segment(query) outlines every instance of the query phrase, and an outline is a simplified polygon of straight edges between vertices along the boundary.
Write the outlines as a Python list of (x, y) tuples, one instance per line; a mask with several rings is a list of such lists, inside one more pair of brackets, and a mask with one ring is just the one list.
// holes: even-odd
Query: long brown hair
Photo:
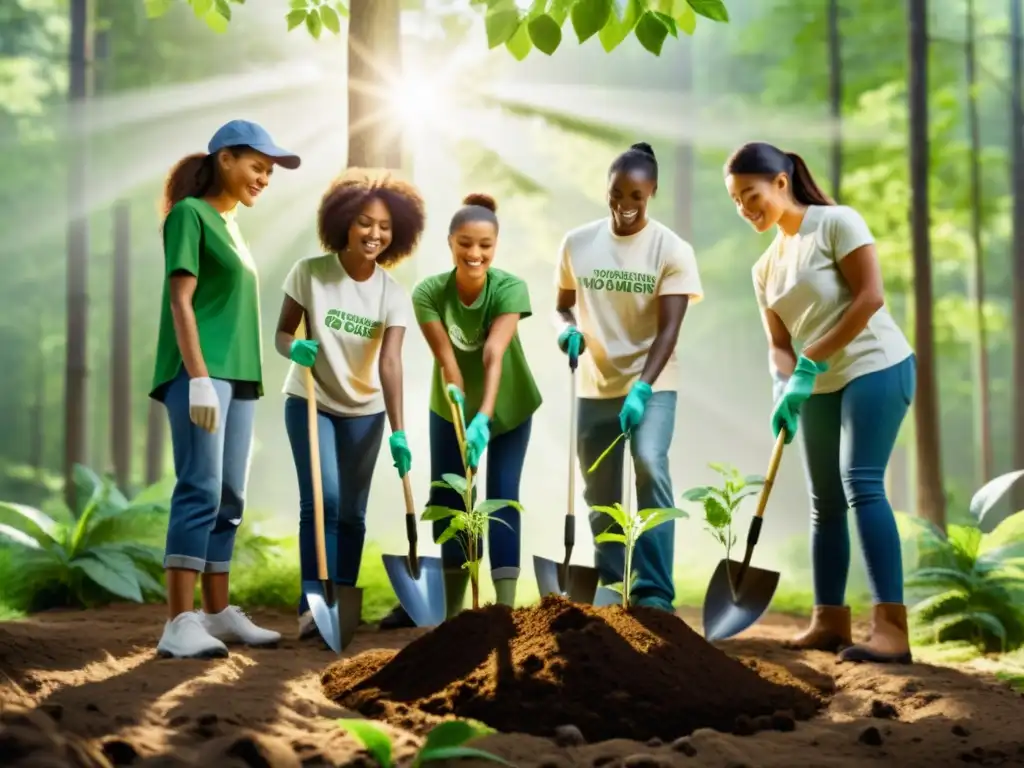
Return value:
[(773, 145), (762, 142), (751, 142), (740, 147), (728, 158), (724, 169), (725, 175), (755, 175), (773, 178), (780, 173), (785, 173), (789, 178), (794, 200), (803, 205), (817, 205), (828, 206), (835, 205), (835, 201), (819, 188), (803, 158), (793, 152), (786, 152)]
[[(188, 155), (180, 160), (171, 168), (165, 181), (161, 209), (162, 214), (165, 218), (175, 204), (188, 197), (201, 197), (217, 192), (221, 182), (219, 167), (217, 163), (217, 154), (196, 153)], [(226, 147), (236, 158), (250, 148), (242, 146)]]

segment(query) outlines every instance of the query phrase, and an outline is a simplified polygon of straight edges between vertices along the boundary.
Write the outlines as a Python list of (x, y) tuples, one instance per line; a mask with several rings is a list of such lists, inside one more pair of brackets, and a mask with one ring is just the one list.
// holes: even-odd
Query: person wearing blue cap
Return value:
[[(239, 203), (251, 208), (270, 182), (275, 166), (298, 169), (300, 157), (277, 146), (263, 126), (235, 119), (219, 128), (208, 144), (208, 153), (187, 155), (172, 168), (165, 182), (163, 236), (165, 273), (154, 375), (150, 397), (166, 405), (170, 425), (176, 481), (172, 495), (164, 560), (169, 612), (157, 650), (160, 656), (185, 658), (226, 656), (228, 641), (262, 646), (278, 642), (281, 634), (258, 627), (238, 608), (229, 604), (229, 573), (236, 531), (243, 514), (256, 402), (263, 394), (258, 272), (234, 218)], [(197, 574), (201, 574), (202, 611), (193, 610)]]

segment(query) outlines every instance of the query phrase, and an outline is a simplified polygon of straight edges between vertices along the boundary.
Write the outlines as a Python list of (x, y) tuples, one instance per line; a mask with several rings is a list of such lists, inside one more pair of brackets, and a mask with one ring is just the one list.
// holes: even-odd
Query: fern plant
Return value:
[(4, 594), (6, 598), (30, 611), (59, 607), (90, 607), (121, 599), (141, 602), (165, 598), (165, 590), (161, 582), (163, 549), (160, 544), (165, 531), (168, 507), (167, 488), (160, 484), (144, 490), (129, 501), (109, 478), (101, 478), (89, 468), (79, 465), (73, 469), (77, 492), (75, 508), (51, 515), (37, 508), (14, 503), (0, 502), (0, 547), (6, 549)]

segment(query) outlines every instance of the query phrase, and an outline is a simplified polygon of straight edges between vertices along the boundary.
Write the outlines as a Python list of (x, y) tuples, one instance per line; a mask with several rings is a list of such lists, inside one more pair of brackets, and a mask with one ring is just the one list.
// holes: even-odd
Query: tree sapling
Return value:
[[(511, 767), (507, 761), (489, 752), (465, 745), (471, 740), (495, 733), (495, 730), (482, 723), (468, 719), (442, 722), (428, 733), (423, 744), (413, 757), (410, 768), (420, 768), (424, 763), (467, 758), (489, 761)], [(338, 721), (340, 726), (360, 742), (380, 768), (394, 768), (396, 764), (390, 736), (370, 719), (343, 719)]]
[(734, 515), (743, 499), (758, 493), (765, 482), (764, 476), (756, 475), (742, 475), (730, 465), (713, 462), (708, 466), (723, 477), (722, 486), (707, 485), (690, 488), (681, 495), (681, 500), (701, 503), (704, 510), (706, 530), (725, 547), (727, 560), (737, 539), (732, 530)]

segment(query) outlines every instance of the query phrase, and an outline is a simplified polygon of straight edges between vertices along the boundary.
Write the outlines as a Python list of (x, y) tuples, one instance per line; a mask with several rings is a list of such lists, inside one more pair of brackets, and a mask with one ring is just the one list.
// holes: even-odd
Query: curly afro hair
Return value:
[(411, 184), (385, 173), (376, 177), (369, 169), (353, 168), (346, 171), (337, 178), (323, 195), (318, 214), (318, 234), (323, 248), (338, 255), (348, 246), (348, 234), (354, 220), (370, 201), (378, 198), (387, 207), (392, 219), (392, 241), (377, 258), (377, 263), (384, 268), (392, 268), (412, 255), (425, 226), (424, 202), (418, 190)]

